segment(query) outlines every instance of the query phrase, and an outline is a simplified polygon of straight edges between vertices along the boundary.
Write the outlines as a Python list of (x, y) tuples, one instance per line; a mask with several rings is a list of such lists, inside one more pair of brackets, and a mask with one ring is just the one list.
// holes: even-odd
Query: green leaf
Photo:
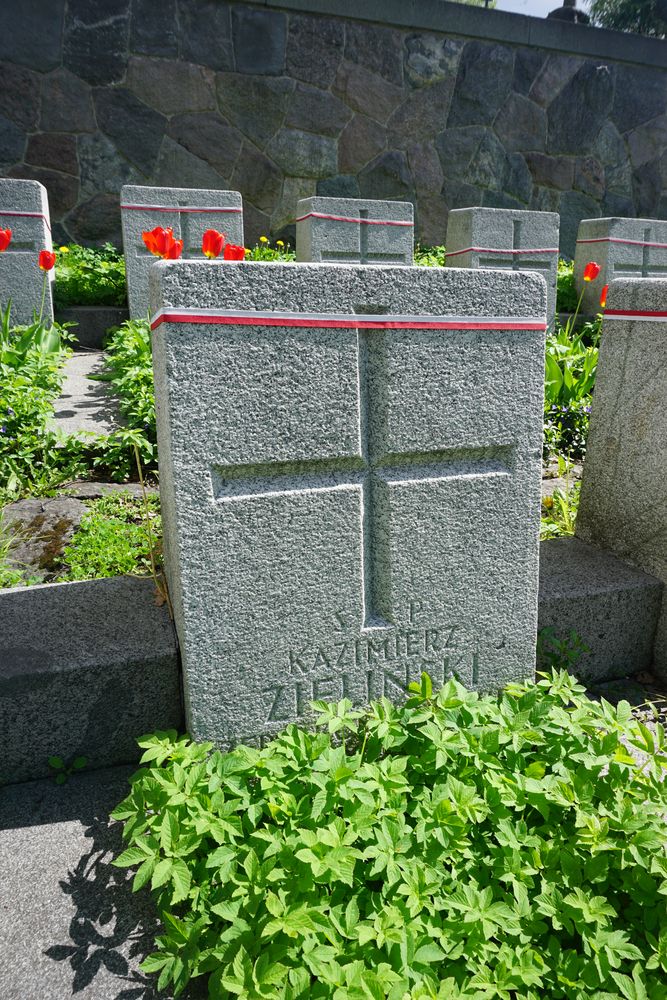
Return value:
[(169, 879), (171, 875), (174, 862), (171, 858), (166, 858), (158, 862), (154, 869), (151, 881), (151, 888), (155, 889), (165, 884)]
[(174, 887), (174, 891), (171, 901), (172, 905), (177, 903), (187, 898), (189, 894), (191, 882), (191, 874), (189, 869), (185, 862), (181, 859), (174, 859), (172, 865), (171, 872), (171, 876)]

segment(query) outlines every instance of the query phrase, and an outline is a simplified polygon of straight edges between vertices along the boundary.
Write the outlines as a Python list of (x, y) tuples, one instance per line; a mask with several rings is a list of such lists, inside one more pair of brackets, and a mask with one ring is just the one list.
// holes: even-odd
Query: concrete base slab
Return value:
[(166, 608), (156, 606), (153, 580), (119, 577), (84, 582), (51, 584), (0, 591), (0, 785), (49, 776), (48, 757), (59, 756), (69, 764), (76, 756), (84, 756), (90, 769), (138, 760), (140, 752), (135, 739), (150, 731), (182, 727), (181, 681), (175, 633)]
[[(121, 824), (109, 822), (109, 813), (129, 791), (128, 778), (134, 768), (121, 767), (74, 776), (62, 787), (49, 780), (31, 782), (0, 790), (0, 937), (2, 956), (0, 963), (0, 996), (5, 1000), (61, 1000), (75, 996), (80, 1000), (171, 1000), (171, 991), (156, 993), (156, 976), (147, 977), (139, 969), (139, 964), (152, 949), (160, 927), (148, 890), (131, 893), (132, 872), (111, 867), (111, 860), (121, 852)], [(201, 984), (182, 995), (183, 1000), (196, 1000), (207, 995)]]
[(72, 435), (84, 432), (98, 434), (109, 434), (123, 424), (118, 404), (107, 382), (92, 380), (91, 376), (104, 374), (103, 352), (98, 350), (83, 350), (75, 352), (65, 365), (66, 375), (61, 395), (54, 405), (54, 415), (50, 425), (51, 429)]
[(551, 627), (558, 638), (566, 639), (572, 631), (578, 634), (590, 651), (577, 661), (573, 671), (584, 681), (609, 680), (651, 669), (652, 649), (662, 594), (662, 583), (653, 577), (629, 566), (612, 554), (589, 545), (576, 538), (560, 538), (543, 542), (540, 547), (540, 577), (538, 630)]

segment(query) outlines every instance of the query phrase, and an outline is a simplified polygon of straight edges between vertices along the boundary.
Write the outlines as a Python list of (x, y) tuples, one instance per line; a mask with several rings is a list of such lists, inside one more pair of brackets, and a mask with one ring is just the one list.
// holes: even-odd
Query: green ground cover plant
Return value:
[[(155, 495), (147, 495), (146, 502), (123, 492), (110, 494), (92, 502), (72, 540), (63, 552), (63, 561), (66, 567), (58, 577), (58, 581), (70, 581), (109, 577), (128, 574), (146, 576), (151, 575), (151, 549), (155, 538), (160, 536), (161, 528), (159, 500)], [(147, 517), (150, 521), (150, 532), (146, 521)]]
[[(348, 702), (314, 704), (314, 732), (291, 725), (262, 749), (240, 746), (226, 754), (167, 731), (141, 739), (143, 767), (133, 776), (131, 792), (112, 814), (123, 824), (127, 847), (113, 864), (136, 869), (134, 890), (150, 884), (165, 930), (141, 967), (179, 995), (192, 977), (208, 976), (209, 998), (252, 1000), (492, 1000), (663, 1000), (667, 995), (667, 800), (665, 738), (659, 724), (653, 732), (632, 719), (629, 703), (591, 702), (573, 676), (555, 669), (537, 683), (511, 684), (497, 696), (480, 696), (451, 679), (437, 694), (425, 674), (402, 707), (384, 700), (358, 711)], [(624, 741), (647, 756), (641, 767), (627, 750)]]
[(267, 236), (260, 236), (258, 242), (251, 248), (247, 248), (245, 259), (251, 261), (291, 262), (295, 260), (296, 254), (292, 247), (282, 240), (271, 241)]
[(83, 247), (77, 244), (71, 244), (59, 247), (53, 294), (55, 309), (83, 305), (111, 306), (124, 307), (127, 301), (124, 255), (109, 242), (98, 248)]
[(446, 249), (444, 245), (429, 247), (423, 247), (417, 243), (414, 253), (414, 261), (415, 265), (424, 266), (445, 266), (446, 256)]
[(571, 460), (583, 458), (585, 451), (591, 404), (597, 368), (602, 317), (598, 316), (575, 331), (574, 324), (570, 321), (563, 326), (556, 321), (554, 332), (547, 336), (546, 351), (544, 441), (544, 455), (545, 461), (556, 455), (565, 455)]
[(60, 393), (64, 376), (63, 365), (72, 352), (68, 345), (71, 338), (65, 328), (54, 323), (36, 321), (27, 325), (12, 325), (9, 304), (0, 314), (0, 502), (27, 490), (33, 484), (39, 489), (56, 474), (61, 462), (55, 448), (57, 437), (47, 426), (53, 411), (53, 403)]
[(557, 268), (557, 296), (556, 309), (557, 313), (574, 313), (577, 308), (578, 297), (574, 283), (574, 263), (559, 257)]

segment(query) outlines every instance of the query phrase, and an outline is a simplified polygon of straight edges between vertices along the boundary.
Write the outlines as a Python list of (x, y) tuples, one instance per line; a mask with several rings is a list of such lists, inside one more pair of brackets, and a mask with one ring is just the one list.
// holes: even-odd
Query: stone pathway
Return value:
[(83, 432), (91, 432), (95, 434), (108, 434), (123, 424), (119, 407), (108, 382), (92, 380), (89, 376), (103, 374), (103, 351), (90, 349), (76, 350), (65, 366), (66, 375), (61, 396), (55, 403), (54, 416), (50, 424), (51, 428), (67, 434), (77, 434)]
[[(0, 792), (0, 935), (3, 959), (0, 963), (0, 997), (4, 1000), (63, 1000), (74, 995), (81, 1000), (158, 1000), (154, 976), (145, 976), (137, 967), (152, 948), (160, 926), (148, 891), (131, 893), (132, 873), (112, 867), (110, 862), (121, 850), (120, 824), (109, 822), (109, 812), (129, 792), (128, 777), (137, 767), (133, 765), (74, 775), (61, 787), (49, 779), (5, 787)], [(206, 991), (192, 989), (181, 995), (183, 1000), (197, 1000), (206, 996)], [(159, 993), (159, 1000), (170, 1000), (172, 992)]]

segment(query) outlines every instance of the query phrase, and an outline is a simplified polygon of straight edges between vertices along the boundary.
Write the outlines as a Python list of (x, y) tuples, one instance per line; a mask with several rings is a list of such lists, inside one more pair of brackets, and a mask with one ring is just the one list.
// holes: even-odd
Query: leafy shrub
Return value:
[(251, 261), (278, 261), (289, 262), (294, 261), (296, 255), (293, 249), (282, 240), (275, 240), (273, 247), (270, 240), (265, 236), (261, 236), (253, 248), (247, 248), (245, 259)]
[(53, 292), (55, 308), (64, 308), (78, 305), (125, 306), (127, 300), (124, 257), (111, 243), (107, 243), (101, 248), (90, 248), (72, 244), (60, 248), (58, 254), (58, 265), (55, 272), (55, 282)]
[(62, 457), (56, 449), (57, 436), (47, 425), (53, 414), (53, 403), (60, 393), (64, 376), (64, 362), (71, 352), (67, 346), (68, 332), (57, 324), (35, 322), (28, 325), (11, 326), (10, 311), (8, 306), (0, 315), (0, 495), (10, 497), (16, 495), (30, 483), (50, 481), (62, 466)]
[(432, 247), (423, 247), (417, 243), (414, 253), (414, 261), (415, 265), (426, 266), (445, 266), (446, 258), (446, 249), (444, 245)]
[(598, 359), (598, 347), (601, 323), (601, 316), (586, 324), (576, 333), (570, 321), (563, 327), (556, 321), (554, 333), (547, 337), (546, 350), (544, 442), (545, 459), (554, 454), (564, 454), (573, 459), (581, 458), (585, 453), (592, 393), (594, 388)]
[[(62, 581), (91, 579), (127, 574), (140, 575), (149, 575), (151, 571), (150, 558), (151, 538), (147, 530), (143, 502), (125, 493), (104, 496), (92, 503), (90, 511), (85, 514), (71, 542), (64, 550), (63, 559), (68, 568), (57, 578)], [(147, 499), (148, 515), (151, 519), (154, 537), (160, 534), (159, 500), (150, 495)]]
[(557, 268), (557, 284), (556, 307), (557, 313), (574, 313), (577, 308), (578, 298), (574, 283), (574, 266), (573, 262), (559, 258)]
[[(426, 674), (403, 707), (383, 700), (357, 712), (347, 700), (334, 705), (316, 701), (316, 733), (292, 725), (261, 750), (242, 746), (226, 754), (167, 731), (142, 739), (144, 769), (134, 774), (130, 795), (113, 811), (130, 845), (113, 864), (138, 867), (133, 884), (135, 891), (150, 882), (166, 930), (141, 968), (160, 973), (158, 988), (173, 984), (178, 995), (191, 977), (210, 974), (209, 997), (254, 1000), (406, 1000), (491, 1000), (609, 1000), (620, 997), (665, 1000), (667, 963), (667, 787), (661, 777), (667, 764), (662, 727), (654, 734), (631, 718), (630, 705), (590, 702), (572, 676), (554, 671), (548, 680), (508, 686), (499, 696), (479, 696), (451, 680), (434, 696)], [(640, 768), (622, 742), (641, 748), (649, 759)]]

